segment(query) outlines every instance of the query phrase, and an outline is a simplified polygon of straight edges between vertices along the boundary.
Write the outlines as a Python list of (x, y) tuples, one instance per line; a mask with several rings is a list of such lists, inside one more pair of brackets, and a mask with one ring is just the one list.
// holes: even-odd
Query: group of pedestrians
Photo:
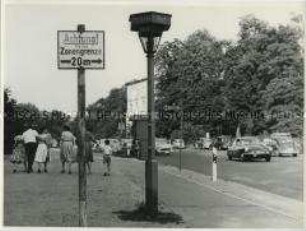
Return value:
[(38, 168), (38, 173), (41, 173), (42, 171), (47, 172), (47, 165), (50, 160), (50, 156), (49, 149), (51, 145), (52, 139), (51, 135), (46, 128), (43, 128), (41, 134), (40, 134), (34, 129), (34, 125), (32, 125), (21, 135), (15, 137), (15, 145), (13, 155), (11, 160), (14, 164), (13, 172), (15, 173), (17, 170), (17, 165), (23, 162), (24, 170), (29, 173), (33, 172), (33, 166), (34, 162), (37, 162)]
[[(15, 142), (14, 151), (10, 161), (14, 164), (13, 173), (17, 172), (18, 165), (23, 164), (25, 172), (32, 173), (33, 171), (33, 165), (35, 161), (37, 164), (37, 172), (40, 173), (44, 172), (48, 173), (47, 166), (51, 156), (50, 153), (53, 138), (45, 127), (40, 134), (35, 129), (35, 125), (32, 124), (23, 134), (15, 137)], [(65, 125), (61, 134), (60, 147), (60, 159), (62, 166), (61, 173), (65, 173), (68, 167), (68, 174), (72, 174), (71, 168), (72, 164), (78, 162), (78, 147), (76, 143), (76, 138), (71, 131), (69, 126)], [(86, 130), (85, 135), (85, 155), (84, 160), (88, 169), (88, 173), (91, 174), (91, 170), (93, 159), (93, 151), (92, 149), (94, 138), (90, 131)], [(107, 170), (104, 174), (105, 176), (109, 176), (110, 172), (112, 149), (109, 140), (105, 140), (105, 145), (101, 151), (103, 154), (103, 163), (107, 165)]]

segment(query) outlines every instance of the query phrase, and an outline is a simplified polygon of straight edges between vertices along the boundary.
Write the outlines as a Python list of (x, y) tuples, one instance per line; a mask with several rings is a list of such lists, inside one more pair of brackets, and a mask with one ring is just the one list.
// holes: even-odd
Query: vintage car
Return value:
[(172, 142), (172, 147), (176, 149), (184, 149), (186, 148), (185, 143), (183, 139), (174, 139)]
[(110, 143), (110, 145), (112, 149), (113, 152), (116, 153), (120, 151), (121, 151), (122, 147), (120, 141), (117, 139), (109, 139)]
[(246, 137), (237, 138), (233, 141), (232, 145), (228, 148), (227, 155), (229, 160), (235, 159), (239, 159), (243, 161), (254, 159), (264, 158), (268, 163), (271, 159), (272, 154), (268, 147), (263, 144), (258, 138), (250, 136), (244, 136)]
[(277, 151), (278, 156), (291, 156), (296, 157), (298, 152), (297, 148), (295, 146), (294, 141), (290, 133), (274, 133), (272, 134), (271, 135), (271, 139), (275, 140), (277, 143), (277, 148), (276, 153)]
[(264, 138), (262, 141), (262, 142), (269, 150), (272, 154), (272, 156), (276, 156), (280, 155), (278, 153), (278, 142), (276, 140), (269, 138)]
[(204, 149), (210, 149), (212, 148), (213, 140), (214, 139), (208, 138), (201, 138), (195, 142), (195, 148)]
[(134, 140), (130, 139), (121, 139), (121, 146), (125, 148), (130, 149), (132, 148), (132, 141)]
[(166, 139), (164, 138), (156, 138), (155, 141), (155, 151), (156, 155), (162, 155), (160, 154), (170, 155), (173, 151), (171, 143)]
[(222, 135), (216, 138), (220, 141), (220, 149), (223, 150), (227, 150), (231, 143), (231, 137), (229, 136)]

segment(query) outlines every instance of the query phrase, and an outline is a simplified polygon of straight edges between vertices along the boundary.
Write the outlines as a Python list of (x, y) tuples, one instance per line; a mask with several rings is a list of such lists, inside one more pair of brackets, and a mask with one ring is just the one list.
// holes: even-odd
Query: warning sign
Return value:
[(104, 42), (105, 36), (104, 31), (87, 31), (83, 32), (73, 31), (58, 31), (57, 37), (58, 41), (58, 60), (58, 69), (77, 69), (81, 68), (88, 69), (104, 69), (105, 65), (104, 54)]

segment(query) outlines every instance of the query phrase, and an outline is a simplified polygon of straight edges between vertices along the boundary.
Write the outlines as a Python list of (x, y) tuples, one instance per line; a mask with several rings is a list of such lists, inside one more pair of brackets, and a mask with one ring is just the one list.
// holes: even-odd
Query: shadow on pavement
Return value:
[(133, 210), (123, 210), (112, 212), (115, 214), (122, 220), (125, 221), (132, 221), (141, 222), (145, 221), (152, 222), (156, 222), (161, 224), (174, 223), (178, 224), (180, 223), (184, 223), (184, 222), (181, 216), (177, 214), (170, 212), (165, 212), (159, 211), (157, 215), (153, 217), (149, 216), (145, 207), (144, 204), (140, 204), (137, 209)]

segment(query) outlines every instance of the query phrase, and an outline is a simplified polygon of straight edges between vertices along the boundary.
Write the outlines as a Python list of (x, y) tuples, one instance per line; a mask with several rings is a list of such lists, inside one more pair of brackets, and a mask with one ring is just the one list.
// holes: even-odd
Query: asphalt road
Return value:
[[(218, 171), (218, 177), (223, 179), (232, 181), (280, 195), (300, 200), (302, 200), (303, 192), (303, 181), (302, 177), (303, 173), (303, 166), (302, 155), (298, 155), (298, 157), (272, 157), (271, 162), (266, 162), (263, 160), (256, 160), (248, 162), (234, 161), (229, 161), (226, 155), (226, 151), (221, 151), (219, 154)], [(182, 151), (181, 158), (182, 168), (205, 174), (206, 175), (211, 175), (212, 163), (211, 151), (205, 150), (200, 150), (192, 148), (187, 148)], [(179, 151), (176, 150), (174, 153), (169, 156), (157, 156), (159, 163), (179, 167), (180, 159)]]

